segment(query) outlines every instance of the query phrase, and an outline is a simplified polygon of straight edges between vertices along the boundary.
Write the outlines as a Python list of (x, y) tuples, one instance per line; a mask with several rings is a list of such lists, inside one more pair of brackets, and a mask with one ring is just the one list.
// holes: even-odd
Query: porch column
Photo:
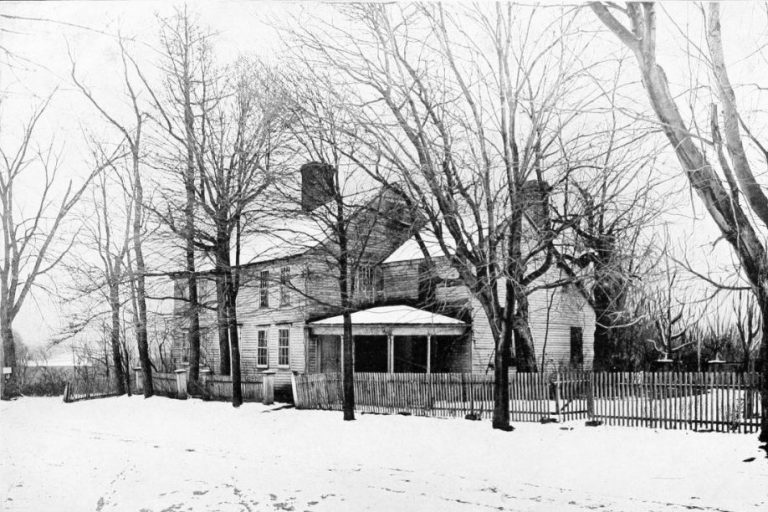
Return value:
[(426, 373), (429, 374), (431, 373), (431, 334), (427, 334), (426, 341), (427, 339), (427, 344), (426, 359), (427, 357), (426, 366)]
[(394, 344), (393, 340), (394, 336), (389, 332), (387, 335), (387, 372), (391, 374), (394, 372)]

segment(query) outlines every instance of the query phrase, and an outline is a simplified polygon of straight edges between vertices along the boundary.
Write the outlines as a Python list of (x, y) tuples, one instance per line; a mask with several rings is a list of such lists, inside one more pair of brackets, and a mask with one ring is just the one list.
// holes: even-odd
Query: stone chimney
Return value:
[(300, 168), (301, 178), (301, 202), (302, 210), (309, 212), (331, 200), (333, 196), (335, 169), (330, 164), (315, 162), (310, 162), (305, 164)]

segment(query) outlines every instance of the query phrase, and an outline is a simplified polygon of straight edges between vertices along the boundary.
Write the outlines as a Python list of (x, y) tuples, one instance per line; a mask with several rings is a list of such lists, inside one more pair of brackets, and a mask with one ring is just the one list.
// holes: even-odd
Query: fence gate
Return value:
[(585, 419), (591, 416), (593, 399), (591, 373), (587, 372), (574, 372), (562, 373), (558, 372), (550, 375), (550, 386), (551, 414), (560, 421)]

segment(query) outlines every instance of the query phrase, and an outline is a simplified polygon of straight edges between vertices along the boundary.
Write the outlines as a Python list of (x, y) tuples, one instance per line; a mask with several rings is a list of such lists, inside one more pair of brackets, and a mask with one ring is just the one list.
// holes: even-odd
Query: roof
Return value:
[[(388, 306), (376, 307), (352, 313), (351, 317), (353, 325), (426, 325), (445, 325), (462, 326), (466, 324), (460, 320), (405, 305)], [(343, 316), (339, 315), (309, 323), (310, 326), (343, 325)]]
[[(422, 250), (415, 237), (411, 237), (405, 242), (386, 259), (385, 258), (384, 263), (392, 263), (406, 261), (423, 259), (424, 257)], [(436, 258), (446, 255), (439, 243), (436, 236), (431, 232), (424, 230), (419, 235), (424, 243), (430, 256)], [(452, 239), (446, 239), (448, 249), (453, 250), (455, 246)]]
[[(259, 228), (257, 232), (251, 232), (242, 236), (240, 247), (240, 266), (267, 262), (302, 255), (332, 238), (332, 229), (329, 225), (328, 219), (305, 212), (292, 203), (288, 203), (281, 208), (275, 207), (273, 211), (264, 213), (259, 220)], [(348, 208), (354, 210), (370, 203), (380, 196), (383, 190), (379, 187), (359, 190), (345, 194), (345, 203)], [(214, 269), (213, 255), (198, 253), (198, 271), (210, 271)], [(234, 266), (236, 258), (233, 238), (233, 246), (230, 252), (230, 261)], [(328, 207), (327, 204), (316, 209)]]

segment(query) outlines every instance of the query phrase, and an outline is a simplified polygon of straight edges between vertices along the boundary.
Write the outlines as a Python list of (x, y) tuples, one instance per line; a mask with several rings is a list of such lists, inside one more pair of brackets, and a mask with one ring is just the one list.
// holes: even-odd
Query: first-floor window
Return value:
[(289, 329), (279, 329), (278, 334), (278, 365), (283, 366), (289, 366)]
[(268, 367), (268, 352), (266, 330), (257, 330), (257, 366), (262, 367)]

